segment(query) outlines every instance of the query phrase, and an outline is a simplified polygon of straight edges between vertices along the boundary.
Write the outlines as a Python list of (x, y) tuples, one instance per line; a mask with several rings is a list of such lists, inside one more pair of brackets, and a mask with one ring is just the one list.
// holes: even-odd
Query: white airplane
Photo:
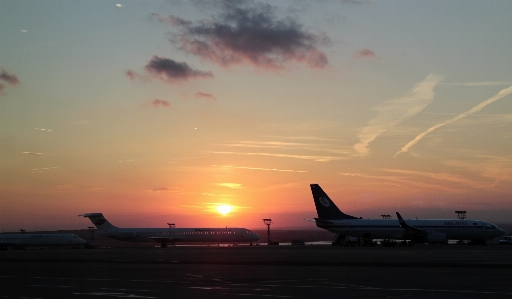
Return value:
[(335, 245), (347, 236), (371, 239), (385, 239), (410, 240), (414, 242), (433, 243), (446, 243), (450, 240), (469, 240), (475, 243), (486, 244), (487, 240), (495, 238), (505, 234), (505, 231), (499, 228), (492, 223), (478, 220), (442, 219), (409, 220), (405, 221), (397, 211), (398, 220), (388, 219), (364, 219), (348, 215), (340, 211), (334, 203), (322, 189), (318, 184), (310, 184), (318, 216), (314, 221), (318, 227), (337, 234), (333, 240), (333, 245)]
[(152, 241), (161, 243), (161, 247), (166, 247), (168, 243), (173, 245), (177, 242), (221, 242), (230, 243), (249, 242), (252, 246), (252, 242), (261, 239), (258, 235), (245, 228), (119, 228), (113, 225), (100, 213), (88, 213), (79, 215), (90, 219), (97, 229), (96, 234), (124, 241), (133, 241), (137, 242)]
[(5, 248), (9, 247), (18, 248), (23, 248), (27, 246), (40, 246), (44, 247), (49, 246), (69, 246), (74, 247), (84, 245), (86, 241), (74, 234), (31, 234), (33, 233), (19, 234), (4, 233), (0, 235), (0, 248)]

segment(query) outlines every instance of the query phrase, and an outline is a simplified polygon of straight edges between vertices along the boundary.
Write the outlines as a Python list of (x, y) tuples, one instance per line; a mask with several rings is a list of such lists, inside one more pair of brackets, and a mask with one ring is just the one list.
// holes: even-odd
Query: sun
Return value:
[(224, 204), (223, 204), (216, 207), (217, 210), (220, 214), (225, 215), (233, 211), (233, 206)]

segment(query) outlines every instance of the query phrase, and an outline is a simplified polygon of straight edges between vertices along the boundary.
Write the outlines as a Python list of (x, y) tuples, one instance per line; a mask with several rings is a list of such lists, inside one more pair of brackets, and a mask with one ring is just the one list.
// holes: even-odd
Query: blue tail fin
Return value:
[(331, 220), (354, 219), (359, 219), (359, 218), (345, 214), (339, 210), (339, 209), (318, 184), (310, 184), (317, 212), (319, 218), (323, 220)]

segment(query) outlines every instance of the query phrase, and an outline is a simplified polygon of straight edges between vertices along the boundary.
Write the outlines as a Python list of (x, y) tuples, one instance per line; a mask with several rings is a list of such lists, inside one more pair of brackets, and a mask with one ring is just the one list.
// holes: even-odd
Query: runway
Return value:
[(242, 297), (267, 298), (501, 298), (512, 298), (512, 287), (509, 278), (512, 267), (512, 248), (508, 246), (441, 246), (421, 245), (412, 247), (385, 248), (381, 247), (368, 248), (317, 246), (256, 246), (218, 247), (214, 246), (162, 248), (68, 249), (9, 251), (0, 251), (0, 298), (209, 298), (238, 298)]

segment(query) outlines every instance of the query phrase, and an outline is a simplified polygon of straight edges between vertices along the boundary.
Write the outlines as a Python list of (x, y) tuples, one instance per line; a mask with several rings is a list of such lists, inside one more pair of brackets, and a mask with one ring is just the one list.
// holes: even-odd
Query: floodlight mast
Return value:
[(271, 219), (263, 219), (264, 224), (266, 224), (268, 228), (267, 232), (268, 238), (268, 245), (272, 244), (271, 243), (270, 232), (270, 225), (273, 223)]

